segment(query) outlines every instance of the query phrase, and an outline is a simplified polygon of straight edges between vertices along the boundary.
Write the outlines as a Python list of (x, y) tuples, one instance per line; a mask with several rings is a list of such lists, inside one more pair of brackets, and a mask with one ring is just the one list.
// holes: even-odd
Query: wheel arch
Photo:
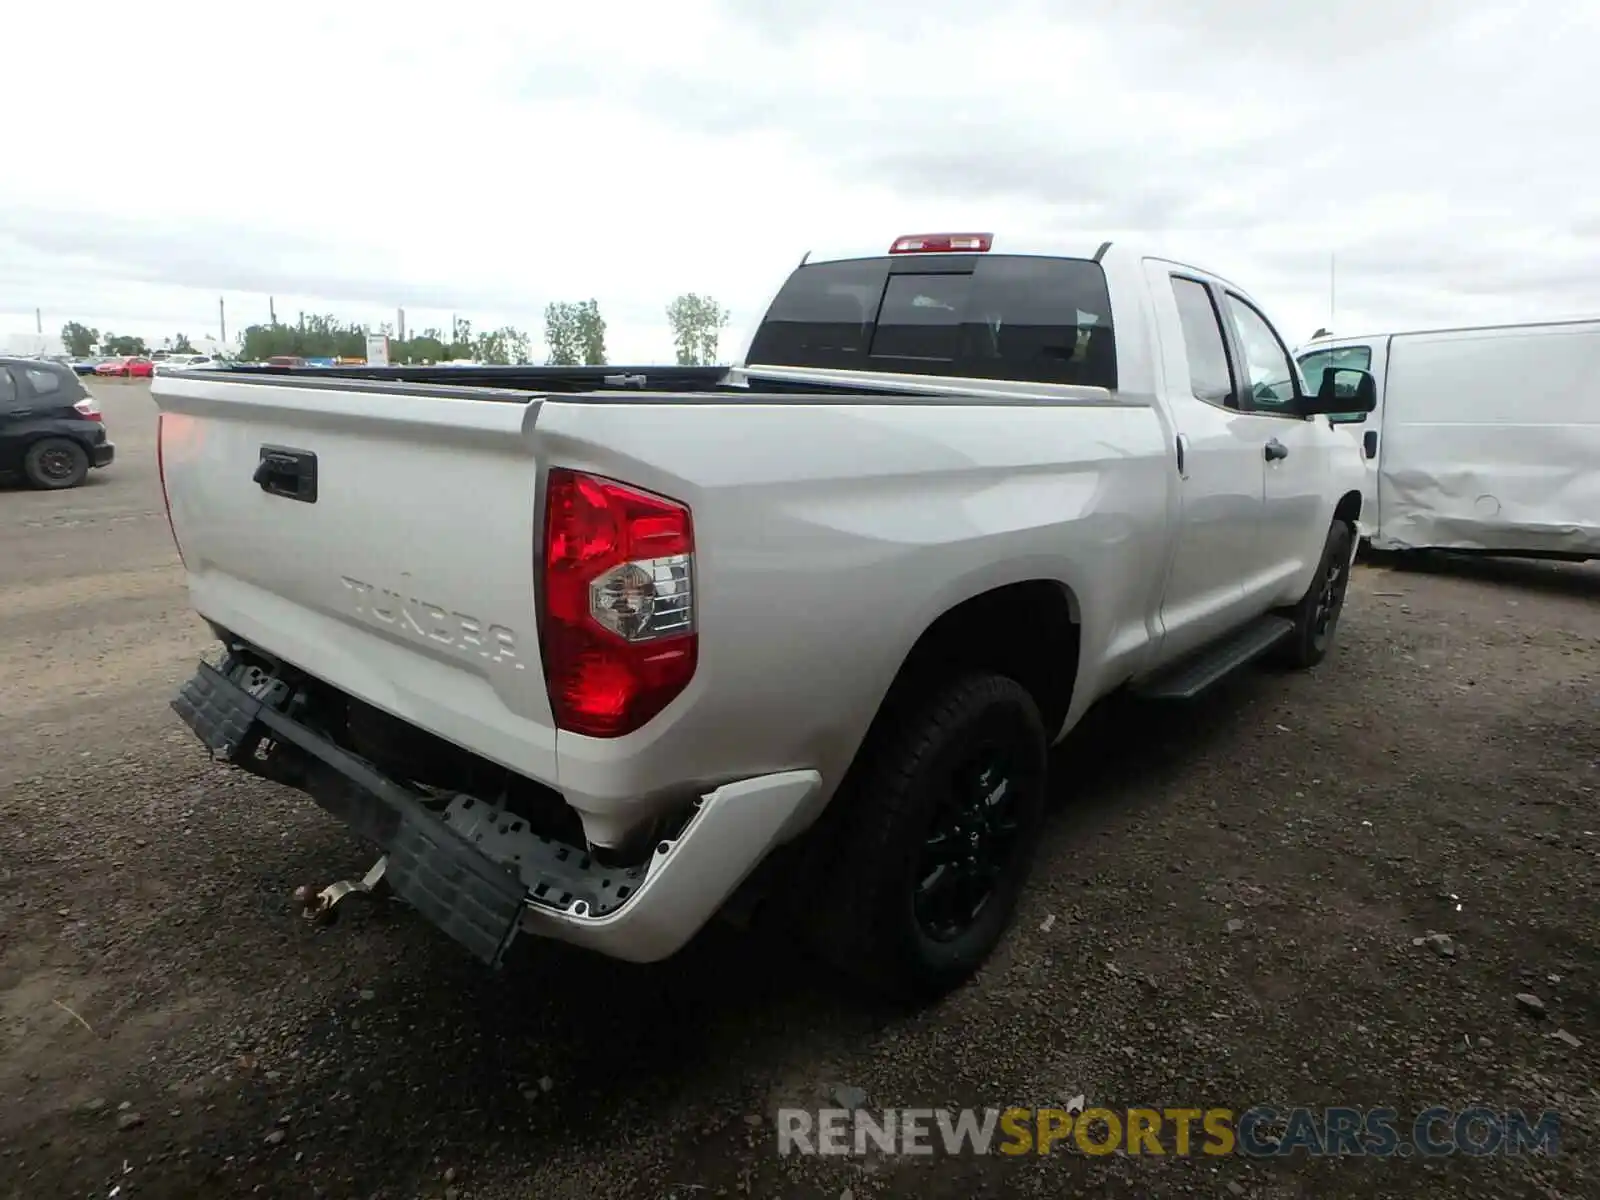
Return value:
[(1363, 503), (1362, 492), (1357, 488), (1345, 493), (1336, 504), (1332, 518), (1337, 521), (1341, 520), (1351, 525), (1353, 532), (1359, 535), (1360, 528), (1359, 524)]
[(1074, 589), (1060, 579), (1032, 577), (987, 587), (947, 606), (930, 621), (906, 653), (875, 713), (873, 725), (906, 694), (967, 671), (986, 670), (1012, 678), (1029, 692), (1040, 711), (1050, 738), (1054, 739), (1066, 720), (1077, 685), (1081, 648), (1081, 608)]

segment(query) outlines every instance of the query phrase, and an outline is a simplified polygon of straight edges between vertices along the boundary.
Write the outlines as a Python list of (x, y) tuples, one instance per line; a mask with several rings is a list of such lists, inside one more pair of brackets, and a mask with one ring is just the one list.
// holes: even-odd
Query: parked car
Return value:
[(70, 364), (75, 374), (82, 376), (89, 376), (94, 374), (98, 366), (107, 360), (101, 356), (74, 357)]
[(1376, 409), (1333, 416), (1360, 440), (1367, 467), (1363, 506), (1365, 533), (1375, 549), (1397, 551), (1432, 549), (1576, 560), (1600, 559), (1600, 419), (1596, 415), (1596, 370), (1600, 363), (1600, 320), (1592, 319), (1322, 338), (1296, 352), (1307, 379), (1329, 366), (1361, 368), (1377, 380)]
[(1048, 749), (1110, 692), (1185, 701), (1264, 654), (1301, 669), (1321, 663), (1335, 640), (1362, 510), (1359, 449), (1323, 414), (1372, 405), (1372, 376), (1354, 371), (1351, 398), (1336, 394), (1337, 374), (1311, 395), (1284, 341), (1246, 291), (1212, 273), (1110, 244), (1075, 258), (977, 233), (898, 238), (886, 254), (811, 256), (782, 284), (736, 368), (666, 392), (622, 368), (390, 368), (377, 379), (299, 370), (156, 380), (164, 496), (194, 605), (225, 647), (219, 667), (202, 662), (172, 704), (206, 748), (243, 769), (301, 790), (385, 852), (367, 876), (307, 892), (313, 914), (385, 885), (488, 964), (525, 931), (639, 962), (671, 956), (714, 916), (764, 899), (795, 921), (832, 962), (870, 984), (909, 998), (939, 995), (979, 969), (1009, 924), (1045, 814)]
[(153, 363), (154, 374), (165, 374), (177, 371), (212, 369), (224, 365), (224, 360), (210, 355), (196, 353), (192, 354), (173, 354)]
[(21, 477), (34, 487), (52, 490), (80, 486), (90, 469), (108, 466), (115, 457), (115, 445), (108, 439), (101, 410), (76, 373), (64, 364), (41, 360), (0, 358), (0, 475)]
[(119, 356), (107, 360), (96, 367), (94, 373), (98, 377), (149, 378), (155, 373), (151, 359), (141, 356)]

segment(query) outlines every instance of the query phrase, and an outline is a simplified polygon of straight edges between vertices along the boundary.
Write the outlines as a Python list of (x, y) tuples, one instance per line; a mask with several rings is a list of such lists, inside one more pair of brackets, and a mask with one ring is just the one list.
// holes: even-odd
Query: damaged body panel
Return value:
[(1317, 374), (1326, 366), (1348, 366), (1370, 371), (1378, 383), (1378, 406), (1365, 420), (1336, 418), (1361, 445), (1368, 469), (1361, 530), (1379, 550), (1442, 550), (1574, 559), (1600, 558), (1600, 321), (1571, 321), (1331, 339), (1301, 347), (1297, 354), (1303, 373)]
[(815, 771), (792, 771), (726, 785), (699, 796), (679, 828), (657, 842), (643, 861), (630, 865), (604, 864), (587, 850), (536, 831), (526, 816), (485, 799), (463, 794), (440, 796), (401, 783), (336, 743), (326, 732), (290, 714), (317, 705), (297, 684), (232, 653), (217, 668), (203, 661), (172, 702), (173, 709), (216, 757), (275, 782), (295, 786), (386, 854), (360, 883), (342, 881), (302, 899), (314, 915), (331, 910), (352, 894), (385, 886), (482, 961), (499, 966), (516, 935), (524, 930), (632, 961), (652, 961), (672, 955), (704, 925), (743, 880), (749, 868), (786, 835), (792, 819), (822, 784)]

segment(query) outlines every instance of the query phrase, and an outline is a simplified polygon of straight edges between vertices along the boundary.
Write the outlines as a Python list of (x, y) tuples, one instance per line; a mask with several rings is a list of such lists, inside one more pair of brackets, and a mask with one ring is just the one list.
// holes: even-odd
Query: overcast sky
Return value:
[(514, 323), (539, 337), (548, 300), (596, 298), (608, 322), (612, 362), (671, 359), (663, 307), (680, 291), (710, 292), (735, 312), (729, 343), (806, 249), (883, 244), (905, 233), (976, 228), (1090, 248), (1105, 238), (1138, 239), (1232, 277), (1261, 300), (1293, 344), (1330, 321), (1330, 255), (1337, 255), (1336, 332), (1600, 312), (1600, 197), (1592, 154), (1600, 124), (1600, 3), (1370, 0), (1088, 0), (1052, 5), (996, 0), (614, 0), (598, 5), (301, 3), (244, 6), (149, 0), (99, 16), (79, 5), (15, 3), (7, 14), (0, 98), (8, 133), (0, 180), (0, 333), (56, 331), (69, 319), (124, 333), (215, 335), (222, 296), (230, 328), (306, 309), (376, 323), (405, 307), (408, 326)]

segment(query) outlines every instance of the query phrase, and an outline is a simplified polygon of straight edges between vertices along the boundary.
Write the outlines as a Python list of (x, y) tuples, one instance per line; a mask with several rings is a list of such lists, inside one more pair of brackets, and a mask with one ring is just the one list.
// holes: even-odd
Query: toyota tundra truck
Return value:
[(1284, 341), (1248, 292), (1214, 273), (1109, 243), (1074, 256), (977, 233), (902, 237), (861, 254), (809, 255), (784, 281), (731, 369), (249, 368), (157, 376), (160, 480), (193, 605), (220, 643), (171, 704), (213, 757), (305, 794), (382, 852), (367, 874), (304, 893), (310, 916), (375, 890), (401, 899), (487, 964), (498, 965), (519, 933), (560, 940), (628, 961), (659, 961), (753, 896), (788, 914), (825, 958), (865, 982), (912, 1001), (941, 995), (975, 973), (1003, 935), (1027, 878), (1045, 809), (1048, 749), (1110, 692), (1183, 701), (1258, 658), (1311, 669), (1335, 639), (1361, 517), (1363, 465), (1354, 442), (1326, 418), (1373, 402), (1370, 374), (1330, 370), (1311, 392)]

